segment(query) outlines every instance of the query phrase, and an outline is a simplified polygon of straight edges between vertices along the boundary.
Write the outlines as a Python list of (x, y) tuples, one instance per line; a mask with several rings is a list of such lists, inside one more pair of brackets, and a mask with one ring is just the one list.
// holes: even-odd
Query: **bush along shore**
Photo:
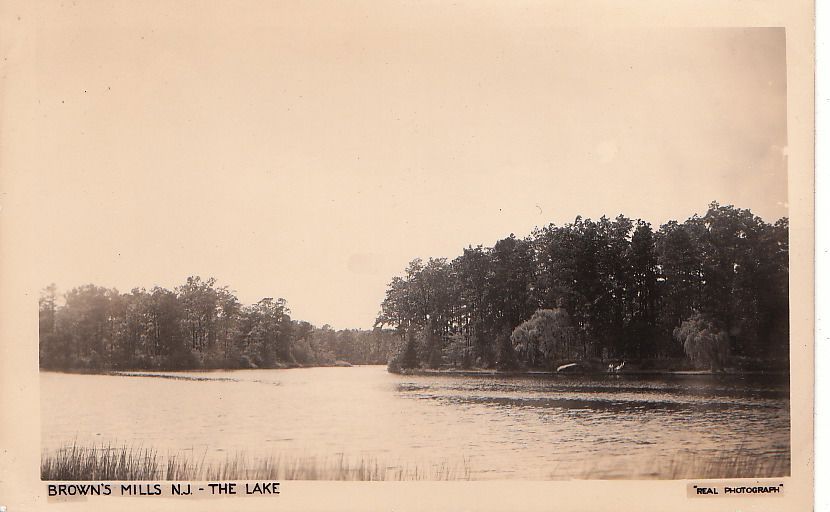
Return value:
[(492, 375), (505, 376), (547, 375), (623, 375), (638, 376), (661, 375), (759, 375), (782, 376), (789, 374), (789, 369), (785, 361), (767, 361), (750, 358), (729, 357), (723, 366), (717, 369), (701, 368), (685, 357), (635, 360), (603, 360), (599, 359), (554, 361), (551, 366), (530, 367), (521, 363), (508, 368), (491, 368), (443, 364), (436, 368), (425, 366), (402, 367), (394, 360), (386, 366), (389, 372), (394, 373), (414, 375), (446, 374), (468, 376)]
[(390, 281), (376, 325), (393, 328), (402, 340), (389, 363), (390, 372), (443, 368), (604, 372), (658, 371), (785, 372), (789, 364), (788, 221), (785, 217), (770, 224), (746, 210), (713, 202), (703, 216), (695, 215), (682, 222), (670, 221), (655, 229), (647, 222), (622, 216), (594, 220), (578, 217), (570, 224), (539, 227), (523, 239), (511, 234), (491, 247), (469, 246), (456, 258), (414, 259), (401, 275)]

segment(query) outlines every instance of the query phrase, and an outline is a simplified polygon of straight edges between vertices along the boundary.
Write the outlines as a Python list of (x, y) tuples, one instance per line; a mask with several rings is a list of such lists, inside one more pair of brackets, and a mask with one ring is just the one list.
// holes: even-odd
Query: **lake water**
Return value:
[(44, 372), (40, 375), (43, 450), (53, 450), (68, 444), (128, 443), (157, 449), (161, 454), (186, 452), (217, 461), (237, 452), (254, 457), (280, 456), (369, 458), (390, 465), (463, 465), (472, 479), (637, 478), (712, 477), (712, 461), (733, 453), (757, 466), (775, 467), (762, 477), (789, 474), (790, 452), (789, 391), (787, 377), (663, 376), (648, 377), (551, 375), (518, 377), (433, 375), (415, 376), (389, 374), (381, 365), (360, 367), (172, 373), (159, 373), (152, 376), (75, 375)]

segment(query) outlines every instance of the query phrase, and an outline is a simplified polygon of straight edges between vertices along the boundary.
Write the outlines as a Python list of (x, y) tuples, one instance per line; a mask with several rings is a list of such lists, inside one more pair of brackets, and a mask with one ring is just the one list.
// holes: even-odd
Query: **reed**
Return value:
[(389, 464), (371, 456), (348, 458), (342, 455), (328, 458), (283, 456), (250, 458), (243, 453), (237, 453), (221, 461), (206, 461), (204, 456), (198, 457), (192, 454), (181, 453), (160, 457), (155, 449), (121, 445), (79, 446), (74, 443), (70, 446), (43, 453), (41, 459), (41, 479), (46, 481), (135, 480), (201, 481), (216, 480), (317, 480), (362, 481), (437, 480), (469, 480), (471, 471), (467, 459), (460, 464), (453, 465), (446, 462), (421, 466), (416, 464)]
[(677, 458), (660, 470), (660, 474), (666, 474), (664, 478), (675, 479), (695, 479), (766, 478), (790, 476), (790, 458), (783, 456), (759, 455), (746, 450), (737, 450), (737, 451), (711, 457), (688, 454)]
[(664, 480), (757, 478), (772, 478), (790, 475), (790, 458), (784, 455), (758, 454), (742, 448), (733, 452), (716, 455), (707, 455), (684, 451), (679, 451), (671, 460), (661, 459), (655, 460), (651, 465), (640, 468), (630, 476), (620, 476), (619, 468), (609, 468), (599, 459), (586, 462), (581, 469), (568, 471), (556, 468), (548, 475), (550, 479), (616, 480), (623, 479)]
[(155, 450), (128, 445), (114, 446), (110, 444), (98, 446), (85, 447), (73, 444), (41, 457), (41, 479), (46, 480), (152, 480), (158, 476), (159, 461)]
[[(223, 460), (206, 460), (205, 454), (199, 456), (191, 452), (182, 452), (161, 457), (155, 449), (132, 445), (79, 446), (74, 444), (41, 455), (41, 479), (46, 481), (137, 480), (198, 481), (227, 480), (321, 480), (344, 481), (401, 481), (416, 480), (435, 481), (468, 480), (474, 478), (467, 458), (456, 464), (443, 461), (434, 464), (390, 463), (369, 455), (352, 458), (341, 455), (330, 457), (312, 457), (281, 455), (266, 457), (249, 457), (243, 452), (234, 453)], [(652, 467), (643, 472), (638, 471), (636, 478), (653, 479), (693, 479), (768, 478), (790, 475), (790, 459), (785, 456), (760, 455), (742, 449), (731, 453), (715, 456), (706, 456), (689, 452), (680, 452), (671, 460), (656, 461)], [(548, 475), (548, 479), (609, 479), (609, 474), (599, 461), (586, 461), (585, 466), (574, 474), (556, 468)]]

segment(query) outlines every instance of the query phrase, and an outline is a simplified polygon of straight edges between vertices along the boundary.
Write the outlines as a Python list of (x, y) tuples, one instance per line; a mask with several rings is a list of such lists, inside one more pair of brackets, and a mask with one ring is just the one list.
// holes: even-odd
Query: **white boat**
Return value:
[(559, 372), (563, 370), (564, 370), (575, 367), (579, 364), (576, 363), (571, 363), (563, 365), (562, 365), (558, 367), (556, 371)]

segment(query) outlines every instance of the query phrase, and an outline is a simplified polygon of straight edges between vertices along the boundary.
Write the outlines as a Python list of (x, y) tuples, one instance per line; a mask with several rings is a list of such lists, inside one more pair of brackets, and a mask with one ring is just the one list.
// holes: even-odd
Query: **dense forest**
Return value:
[(73, 288), (59, 300), (54, 284), (44, 289), (40, 299), (40, 366), (45, 369), (98, 371), (132, 369), (265, 368), (343, 364), (388, 364), (391, 371), (415, 368), (555, 369), (558, 365), (576, 362), (590, 369), (603, 369), (607, 363), (625, 361), (628, 369), (728, 368), (757, 369), (787, 369), (789, 346), (788, 268), (788, 221), (785, 217), (770, 225), (748, 210), (711, 203), (705, 215), (665, 223), (656, 231), (649, 223), (620, 216), (594, 221), (580, 217), (565, 226), (547, 225), (520, 239), (512, 234), (489, 247), (468, 247), (456, 258), (415, 259), (390, 282), (373, 330), (335, 330), (292, 319), (284, 299), (265, 298), (253, 305), (242, 305), (232, 291), (213, 280), (193, 277), (174, 289), (133, 289), (130, 293), (89, 285)]
[(789, 343), (788, 270), (788, 221), (785, 217), (770, 225), (748, 210), (711, 203), (704, 216), (695, 215), (683, 222), (669, 221), (655, 231), (649, 223), (620, 216), (595, 220), (578, 217), (566, 226), (547, 225), (522, 238), (512, 235), (496, 242), (493, 247), (469, 247), (451, 261), (444, 258), (416, 259), (389, 284), (376, 326), (394, 328), (403, 342), (390, 363), (390, 370), (440, 366), (552, 369), (563, 363), (577, 363), (597, 369), (625, 360), (627, 368), (786, 369)]
[(390, 330), (334, 330), (327, 325), (319, 328), (307, 322), (292, 319), (284, 299), (265, 298), (252, 305), (242, 305), (231, 290), (216, 285), (216, 280), (190, 276), (186, 283), (171, 290), (158, 287), (148, 290), (135, 288), (129, 294), (89, 284), (66, 292), (60, 302), (54, 285), (47, 287), (40, 297), (40, 367), (46, 369), (80, 371), (225, 368), (279, 368), (299, 366), (322, 366), (347, 363), (358, 364), (386, 364), (399, 338)]

